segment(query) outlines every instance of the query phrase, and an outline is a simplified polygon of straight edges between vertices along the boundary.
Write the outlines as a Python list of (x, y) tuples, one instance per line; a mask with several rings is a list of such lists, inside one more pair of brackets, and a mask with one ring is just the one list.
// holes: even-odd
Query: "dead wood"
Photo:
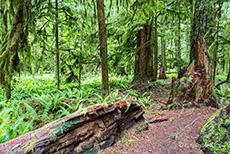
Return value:
[(113, 104), (107, 103), (104, 105), (99, 105), (87, 108), (87, 109), (79, 111), (50, 123), (39, 129), (28, 133), (15, 139), (9, 141), (0, 145), (0, 153), (66, 153), (94, 153), (100, 148), (105, 148), (112, 145), (116, 141), (118, 134), (127, 129), (137, 124), (137, 129), (140, 130), (147, 129), (148, 125), (145, 121), (143, 116), (144, 110), (142, 106), (138, 104), (138, 101), (121, 101)]
[(181, 72), (180, 74), (179, 72), (178, 78), (172, 78), (171, 89), (171, 90), (167, 104), (168, 105), (170, 109), (175, 108), (190, 107), (206, 105), (218, 108), (218, 105), (214, 96), (213, 90), (212, 73), (213, 69), (211, 64), (211, 60), (208, 54), (207, 50), (206, 43), (202, 36), (201, 35), (197, 43), (197, 59), (192, 62), (188, 68), (183, 68)]

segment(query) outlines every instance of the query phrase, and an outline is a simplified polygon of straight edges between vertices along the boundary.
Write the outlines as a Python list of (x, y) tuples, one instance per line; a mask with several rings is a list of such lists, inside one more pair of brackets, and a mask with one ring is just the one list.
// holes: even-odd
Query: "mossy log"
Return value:
[(91, 153), (95, 153), (101, 148), (105, 148), (112, 145), (116, 140), (119, 134), (123, 131), (135, 125), (137, 126), (137, 130), (142, 130), (147, 129), (148, 125), (146, 121), (143, 116), (144, 110), (142, 106), (136, 101), (121, 101), (113, 104), (111, 103), (107, 103), (104, 105), (99, 105), (87, 108), (87, 109), (79, 111), (48, 124), (37, 130), (28, 133), (24, 135), (9, 141), (0, 145), (0, 153), (22, 153), (20, 154), (29, 153)]
[(230, 152), (230, 109), (230, 105), (228, 105), (228, 106), (218, 111), (210, 118), (201, 131), (201, 132), (197, 140), (197, 141), (200, 145), (200, 146), (204, 153), (209, 154), (207, 153), (218, 154), (229, 154)]
[(176, 108), (189, 107), (205, 105), (215, 107), (219, 108), (218, 107), (218, 105), (214, 96), (213, 87), (212, 77), (212, 73), (213, 69), (211, 64), (211, 60), (208, 54), (207, 50), (206, 43), (203, 37), (200, 37), (197, 43), (197, 59), (192, 62), (189, 67), (185, 67), (179, 72), (178, 77), (179, 78), (172, 78), (171, 89), (171, 90), (167, 104), (171, 108)]

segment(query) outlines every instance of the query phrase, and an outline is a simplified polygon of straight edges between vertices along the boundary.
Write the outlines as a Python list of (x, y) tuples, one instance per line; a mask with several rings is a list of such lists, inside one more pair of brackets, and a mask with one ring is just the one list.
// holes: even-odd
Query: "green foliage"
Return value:
[[(47, 75), (43, 76), (37, 76), (31, 77), (29, 76), (15, 77), (16, 82), (12, 84), (13, 89), (12, 93), (12, 97), (11, 101), (7, 101), (1, 88), (1, 93), (0, 98), (2, 98), (0, 102), (0, 144), (8, 140), (24, 134), (29, 131), (34, 130), (54, 120), (55, 120), (79, 110), (86, 108), (86, 107), (107, 102), (116, 102), (122, 100), (130, 99), (135, 100), (141, 98), (140, 103), (146, 107), (150, 98), (149, 93), (145, 93), (141, 95), (138, 91), (129, 89), (133, 87), (128, 87), (132, 80), (132, 76), (113, 76), (110, 83), (111, 91), (107, 97), (103, 98), (100, 93), (101, 89), (101, 79), (99, 76), (95, 76), (87, 77), (83, 79), (81, 88), (75, 86), (73, 85), (77, 83), (66, 84), (61, 91), (57, 91), (53, 85), (55, 84), (54, 75)], [(122, 94), (123, 90), (124, 91), (128, 92), (126, 96)], [(121, 85), (127, 88), (112, 88), (115, 87), (122, 87)], [(65, 78), (60, 81), (65, 82)]]
[(227, 74), (222, 74), (220, 75), (216, 75), (215, 78), (216, 80), (225, 81), (226, 81), (227, 76), (225, 75)]
[(179, 75), (175, 73), (171, 73), (173, 74), (166, 74), (167, 79), (168, 78), (177, 77)]
[(172, 83), (170, 82), (166, 82), (163, 80), (158, 80), (154, 83), (157, 83), (161, 85), (168, 85)]
[[(136, 1), (126, 0), (117, 1), (111, 0), (106, 0), (105, 8), (107, 32), (108, 60), (110, 79), (109, 77), (110, 94), (104, 98), (101, 95), (100, 58), (98, 32), (98, 25), (96, 17), (96, 6), (95, 1), (75, 1), (65, 0), (59, 1), (59, 37), (61, 76), (61, 91), (56, 91), (56, 80), (53, 74), (55, 65), (55, 47), (54, 39), (55, 31), (54, 27), (56, 14), (53, 1), (31, 1), (31, 19), (28, 25), (28, 32), (25, 25), (22, 31), (24, 37), (19, 40), (17, 51), (11, 50), (10, 60), (10, 76), (13, 75), (12, 70), (21, 71), (21, 76), (14, 76), (11, 83), (12, 97), (10, 101), (6, 101), (5, 92), (0, 86), (0, 143), (24, 134), (29, 131), (36, 129), (54, 120), (92, 105), (129, 99), (139, 100), (145, 109), (149, 108), (149, 101), (151, 101), (150, 92), (140, 92), (131, 86), (134, 69), (134, 64), (137, 59), (137, 38), (137, 33), (145, 24), (154, 29), (156, 25), (151, 25), (151, 21), (157, 18), (158, 33), (159, 37), (163, 37), (166, 42), (166, 71), (175, 71), (179, 65), (189, 64), (189, 54), (191, 21), (190, 17), (192, 13), (190, 11), (191, 4), (186, 1), (144, 0)], [(218, 52), (218, 70), (221, 75), (217, 75), (215, 79), (224, 81), (226, 78), (226, 66), (228, 65), (230, 56), (229, 52), (230, 48), (230, 22), (229, 3), (224, 1), (210, 1), (215, 6), (222, 6), (209, 11), (217, 21), (212, 23), (219, 23), (219, 37), (217, 41), (216, 37), (217, 31), (215, 24), (211, 26), (213, 34), (210, 37), (215, 37), (210, 48), (218, 47), (215, 52)], [(4, 15), (0, 14), (0, 38), (1, 42), (0, 47), (0, 66), (4, 65), (6, 59), (3, 57), (4, 39), (10, 35), (2, 36), (4, 29), (3, 19)], [(7, 10), (2, 13), (10, 12), (7, 17), (9, 18), (8, 23), (13, 23), (12, 21), (16, 8), (17, 0), (14, 5), (10, 5), (11, 2), (6, 1)], [(222, 85), (217, 92), (223, 101), (228, 99), (229, 88)], [(178, 52), (178, 36), (181, 36), (181, 55), (182, 59), (180, 64), (178, 64), (177, 56)], [(158, 84), (165, 85), (170, 83), (163, 80), (159, 80), (148, 85), (153, 87)], [(0, 72), (0, 76), (5, 77), (8, 67), (5, 66)], [(120, 67), (128, 75), (120, 76), (116, 76)], [(167, 78), (177, 77), (176, 73), (172, 74), (166, 74)], [(178, 23), (181, 24), (180, 34), (178, 34)], [(218, 18), (218, 8), (223, 16)], [(8, 25), (8, 31), (11, 32), (11, 25)], [(9, 43), (8, 49), (12, 49)], [(18, 64), (17, 69), (13, 66)], [(11, 63), (16, 60), (17, 63)], [(26, 18), (22, 23), (26, 22)], [(22, 1), (25, 3), (29, 1)]]
[(227, 100), (230, 98), (230, 89), (228, 85), (224, 84), (222, 84), (221, 86), (220, 84), (220, 89), (216, 88), (215, 89), (217, 94), (220, 98), (220, 104), (222, 104)]

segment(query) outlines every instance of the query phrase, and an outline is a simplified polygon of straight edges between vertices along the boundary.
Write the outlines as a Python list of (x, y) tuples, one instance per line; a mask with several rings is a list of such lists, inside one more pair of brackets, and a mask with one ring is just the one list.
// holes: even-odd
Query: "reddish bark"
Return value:
[(201, 35), (197, 43), (197, 60), (196, 64), (194, 59), (187, 70), (183, 75), (183, 73), (179, 74), (178, 78), (173, 78), (172, 81), (172, 85), (168, 103), (171, 107), (169, 108), (179, 108), (184, 107), (199, 106), (204, 104), (208, 106), (217, 107), (218, 109), (218, 105), (216, 101), (213, 93), (212, 76), (212, 71), (213, 69), (211, 64), (211, 60), (209, 57), (207, 50), (206, 43), (203, 37)]
[(137, 47), (140, 48), (138, 52), (138, 57), (135, 62), (134, 79), (135, 80), (142, 80), (146, 78), (152, 78), (153, 76), (153, 51), (151, 45), (151, 41), (152, 29), (149, 27), (145, 25), (144, 24), (143, 29), (139, 30), (138, 34), (137, 35)]
[(48, 124), (41, 128), (32, 132), (26, 134), (15, 139), (9, 141), (0, 145), (0, 153), (92, 153), (96, 152), (100, 148), (105, 148), (112, 145), (116, 140), (116, 139), (121, 132), (132, 127), (137, 124), (137, 129), (140, 130), (146, 129), (148, 125), (143, 117), (144, 111), (143, 107), (138, 104), (138, 101), (121, 101), (113, 104), (111, 103), (104, 104), (106, 105), (101, 105), (90, 107), (84, 110), (79, 111)]

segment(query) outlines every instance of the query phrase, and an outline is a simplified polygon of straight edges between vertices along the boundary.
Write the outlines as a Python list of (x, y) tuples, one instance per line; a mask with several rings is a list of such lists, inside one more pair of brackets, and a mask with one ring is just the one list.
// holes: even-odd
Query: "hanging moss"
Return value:
[[(30, 18), (31, 0), (23, 1), (25, 0), (20, 0), (16, 1), (10, 0), (10, 12), (9, 21), (13, 20), (12, 25), (8, 26), (10, 27), (10, 31), (8, 33), (4, 33), (3, 35), (4, 41), (2, 41), (2, 46), (0, 50), (0, 82), (5, 88), (7, 94), (7, 98), (10, 99), (10, 85), (12, 77), (14, 73), (15, 72), (19, 72), (19, 55), (28, 45), (27, 37), (28, 35), (28, 26)], [(8, 27), (7, 23), (11, 23), (11, 22), (2, 22), (4, 30), (4, 32), (7, 32), (7, 27)], [(14, 8), (16, 8), (16, 12), (14, 12)], [(13, 16), (11, 16), (12, 13)]]

